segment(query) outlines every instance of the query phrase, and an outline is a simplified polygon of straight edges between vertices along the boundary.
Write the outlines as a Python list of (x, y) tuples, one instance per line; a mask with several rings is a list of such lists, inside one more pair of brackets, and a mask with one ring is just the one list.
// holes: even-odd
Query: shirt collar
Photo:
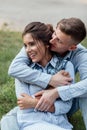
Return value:
[(56, 54), (58, 58), (62, 60), (62, 59), (69, 60), (71, 57), (73, 51), (69, 51), (64, 57), (61, 57), (57, 52)]
[(57, 63), (59, 59), (58, 58), (56, 55), (54, 55), (48, 64), (50, 64), (55, 68), (56, 67), (56, 63)]
[[(53, 66), (54, 69), (56, 65), (57, 61), (58, 63), (58, 58), (55, 54), (50, 61), (49, 61), (45, 67), (49, 66), (49, 65)], [(32, 68), (36, 66), (41, 67), (42, 67), (40, 64), (31, 62), (31, 65), (30, 65)]]
[(64, 58), (64, 59), (69, 60), (71, 57), (73, 51), (69, 51), (65, 57)]

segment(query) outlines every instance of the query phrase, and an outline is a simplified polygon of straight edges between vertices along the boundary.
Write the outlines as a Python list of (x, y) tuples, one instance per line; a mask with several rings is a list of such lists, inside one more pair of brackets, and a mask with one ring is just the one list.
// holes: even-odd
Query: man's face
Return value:
[(55, 31), (52, 36), (52, 39), (50, 40), (51, 46), (51, 50), (55, 52), (57, 52), (61, 55), (65, 54), (68, 50), (69, 51), (70, 48), (73, 43), (73, 41), (70, 35), (68, 35), (64, 33), (57, 27)]

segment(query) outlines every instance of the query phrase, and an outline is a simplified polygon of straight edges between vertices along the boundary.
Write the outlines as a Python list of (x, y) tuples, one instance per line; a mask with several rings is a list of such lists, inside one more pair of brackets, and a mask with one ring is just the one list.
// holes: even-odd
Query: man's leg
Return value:
[(82, 114), (84, 122), (86, 129), (87, 130), (87, 97), (83, 98), (79, 98), (79, 104)]
[(0, 122), (0, 130), (1, 130), (1, 120)]
[(17, 121), (17, 109), (19, 108), (16, 107), (13, 109), (8, 113), (4, 116), (2, 117), (1, 122), (1, 130), (19, 130), (18, 124)]

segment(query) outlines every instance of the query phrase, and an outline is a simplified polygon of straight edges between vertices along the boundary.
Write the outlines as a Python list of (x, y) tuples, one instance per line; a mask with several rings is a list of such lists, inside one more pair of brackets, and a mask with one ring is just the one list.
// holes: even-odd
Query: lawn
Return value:
[[(0, 31), (0, 118), (7, 112), (12, 108), (15, 106), (16, 106), (16, 99), (14, 85), (14, 79), (8, 76), (8, 68), (12, 60), (18, 52), (22, 46), (22, 43), (21, 32), (16, 32), (4, 31)], [(72, 130), (85, 130), (82, 118), (80, 111), (76, 113), (75, 113), (71, 119), (70, 120), (74, 126), (74, 129)], [(82, 44), (87, 47), (87, 40), (85, 40)], [(77, 75), (77, 80), (79, 80), (78, 76)]]

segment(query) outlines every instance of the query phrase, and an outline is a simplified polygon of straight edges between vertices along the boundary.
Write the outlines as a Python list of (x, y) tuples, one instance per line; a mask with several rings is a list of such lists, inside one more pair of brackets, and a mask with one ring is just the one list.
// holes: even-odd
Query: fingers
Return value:
[(17, 102), (17, 103), (20, 108), (22, 107), (22, 103), (19, 99)]
[(64, 76), (70, 77), (70, 76), (69, 72), (64, 71), (66, 70), (61, 70), (60, 73)]
[(71, 78), (66, 78), (66, 79), (63, 84), (66, 85), (70, 85), (73, 79)]
[(22, 104), (17, 105), (21, 108), (19, 109), (22, 110), (25, 108), (22, 106)]
[(17, 103), (20, 108), (20, 110), (23, 110), (24, 108), (20, 97), (17, 101)]
[(67, 77), (67, 82), (70, 83), (74, 80), (70, 77), (68, 79)]
[(41, 98), (35, 107), (36, 111), (38, 109), (39, 110), (42, 104), (42, 101)]
[(22, 93), (21, 96), (24, 97), (29, 95), (25, 93)]
[(42, 95), (44, 91), (40, 91), (36, 93), (35, 96), (36, 97), (41, 96)]
[(68, 72), (64, 72), (63, 75), (69, 77), (70, 77), (69, 73)]
[(47, 112), (48, 111), (50, 107), (46, 104), (45, 105), (43, 104), (40, 108), (39, 110), (42, 111), (46, 111)]
[(41, 99), (40, 100), (37, 104), (35, 108), (37, 110), (44, 111), (48, 111), (51, 106), (51, 105), (47, 100)]

